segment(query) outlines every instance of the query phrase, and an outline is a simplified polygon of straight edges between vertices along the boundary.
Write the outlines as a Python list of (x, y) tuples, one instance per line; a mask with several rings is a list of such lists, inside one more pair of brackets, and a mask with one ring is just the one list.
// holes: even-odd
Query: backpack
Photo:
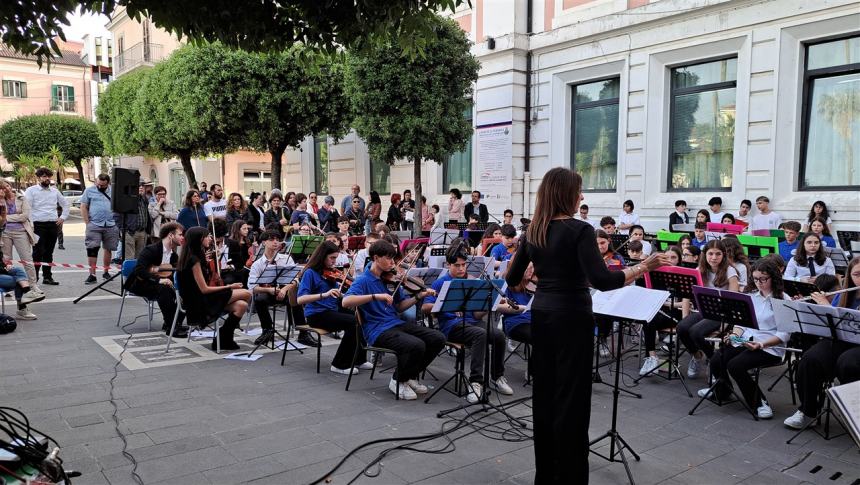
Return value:
[(17, 327), (17, 323), (15, 319), (5, 314), (0, 314), (0, 335), (9, 333), (14, 332)]

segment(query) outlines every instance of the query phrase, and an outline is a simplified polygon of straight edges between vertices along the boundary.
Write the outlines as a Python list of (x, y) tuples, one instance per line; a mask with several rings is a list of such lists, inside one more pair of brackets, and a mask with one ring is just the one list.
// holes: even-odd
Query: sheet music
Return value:
[(609, 316), (639, 321), (650, 321), (670, 296), (669, 291), (648, 289), (632, 285), (615, 290), (603, 292), (596, 290), (592, 293), (592, 307), (594, 313)]
[(860, 311), (843, 308), (804, 302), (788, 300), (773, 300), (774, 314), (778, 331), (793, 333), (803, 333), (828, 338), (832, 337), (828, 322), (827, 315), (831, 316), (836, 326), (836, 333), (837, 339), (854, 344), (860, 344)]
[(839, 320), (836, 320), (837, 324), (837, 329), (836, 334), (838, 339), (849, 343), (860, 344), (860, 311), (853, 310), (839, 307), (837, 311), (839, 315)]
[(432, 228), (430, 236), (430, 245), (447, 245), (451, 243), (454, 239), (458, 237), (460, 233), (459, 230), (454, 229), (436, 228)]
[(469, 256), (467, 263), (467, 272), (469, 276), (478, 277), (481, 275), (481, 268), (482, 264), (484, 273), (489, 274), (493, 271), (494, 259), (490, 257), (476, 256)]
[(675, 224), (671, 226), (673, 232), (694, 232), (695, 228), (695, 224)]
[(428, 288), (440, 277), (443, 272), (443, 270), (439, 268), (412, 268), (407, 271), (407, 276), (412, 277), (420, 278)]
[(842, 418), (842, 422), (846, 425), (855, 443), (860, 447), (860, 381), (853, 381), (855, 382), (832, 387), (827, 390), (835, 409)]
[(451, 280), (444, 282), (439, 292), (431, 310), (431, 313), (436, 313), (440, 312), (445, 300), (447, 299), (447, 293), (451, 283)]
[(729, 234), (725, 233), (715, 232), (709, 231), (705, 231), (706, 241), (709, 242), (713, 240), (720, 240), (725, 236)]

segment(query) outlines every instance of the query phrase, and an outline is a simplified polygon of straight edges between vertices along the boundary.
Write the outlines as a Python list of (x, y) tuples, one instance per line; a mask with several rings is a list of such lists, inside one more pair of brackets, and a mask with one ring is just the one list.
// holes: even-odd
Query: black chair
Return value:
[[(358, 356), (358, 351), (373, 352), (374, 356), (372, 362), (373, 366), (371, 370), (370, 380), (373, 379), (380, 356), (388, 353), (396, 355), (394, 350), (367, 344), (363, 337), (362, 327), (364, 323), (364, 320), (359, 309), (357, 307), (355, 311), (356, 317), (356, 347), (352, 361), (355, 362)], [(353, 373), (350, 373), (347, 380), (345, 390), (348, 392)], [(395, 397), (399, 401), (399, 392), (400, 384), (398, 380)]]

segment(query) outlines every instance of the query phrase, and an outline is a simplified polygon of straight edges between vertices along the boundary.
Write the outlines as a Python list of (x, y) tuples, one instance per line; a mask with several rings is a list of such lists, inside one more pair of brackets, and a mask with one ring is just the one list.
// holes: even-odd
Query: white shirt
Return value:
[(173, 252), (163, 241), (162, 243), (163, 247), (163, 251), (161, 263), (162, 265), (166, 265), (170, 263), (170, 259)]
[(599, 221), (595, 219), (590, 218), (584, 219), (578, 214), (576, 214), (574, 219), (578, 219), (589, 224), (594, 228), (598, 228)]
[(350, 263), (349, 255), (343, 252), (340, 252), (335, 263), (336, 268), (337, 267), (344, 267), (348, 264)]
[[(628, 213), (625, 212), (618, 216), (617, 224), (619, 227), (623, 224), (640, 225), (640, 219), (638, 215), (632, 212)], [(620, 234), (628, 234), (629, 229), (619, 229), (616, 231)]]
[(206, 217), (213, 216), (215, 217), (213, 218), (226, 219), (227, 208), (226, 205), (226, 199), (223, 198), (216, 202), (214, 199), (210, 198), (203, 206)]
[(54, 222), (58, 219), (57, 210), (58, 203), (62, 208), (62, 213), (59, 217), (65, 221), (68, 217), (69, 213), (69, 203), (61, 193), (55, 188), (51, 187), (45, 188), (37, 184), (27, 188), (24, 194), (31, 208), (30, 219), (33, 222)]
[(710, 222), (715, 223), (721, 223), (723, 217), (726, 213), (727, 212), (723, 212), (715, 213), (709, 209), (708, 208), (708, 212), (710, 216)]
[(762, 214), (760, 213), (752, 217), (750, 224), (751, 230), (778, 229), (778, 227), (782, 222), (782, 216), (774, 212), (770, 212), (767, 214)]
[[(758, 291), (751, 294), (751, 298), (753, 302), (758, 329), (754, 329), (746, 327), (739, 327), (743, 329), (742, 339), (763, 342), (774, 336), (778, 337), (785, 346), (791, 334), (777, 331), (773, 308), (772, 296), (765, 297)], [(780, 357), (784, 356), (785, 350), (768, 347), (763, 350), (773, 355)]]
[[(710, 288), (715, 288), (714, 283), (716, 276), (716, 274), (708, 269), (707, 275), (705, 279), (705, 287)], [(730, 280), (732, 278), (738, 278), (738, 273), (736, 269), (732, 266), (728, 266), (727, 271), (727, 280)], [(724, 290), (728, 289), (728, 284), (724, 287), (716, 288), (718, 289)]]
[(289, 266), (294, 264), (292, 258), (282, 253), (276, 253), (274, 260), (268, 260), (264, 252), (263, 255), (253, 263), (249, 271), (248, 284), (248, 289), (253, 292), (254, 288), (258, 285), (258, 281), (263, 273), (265, 268), (273, 264), (276, 266), (281, 267)]
[[(799, 264), (793, 256), (789, 261), (784, 274), (784, 278), (797, 281), (801, 278), (811, 276), (808, 265), (808, 263)], [(817, 275), (825, 274), (836, 275), (835, 266), (830, 258), (826, 258), (824, 264), (820, 266), (816, 261), (813, 264)]]
[(360, 249), (356, 254), (354, 261), (355, 266), (354, 273), (356, 276), (363, 273), (366, 263), (368, 256), (368, 249)]
[(261, 208), (254, 206), (252, 206), (252, 208), (257, 210), (260, 215), (259, 221), (259, 229), (264, 230), (265, 230), (265, 213)]
[(643, 248), (642, 252), (644, 256), (650, 256), (653, 250), (651, 243), (647, 241), (643, 240), (639, 241), (642, 243)]

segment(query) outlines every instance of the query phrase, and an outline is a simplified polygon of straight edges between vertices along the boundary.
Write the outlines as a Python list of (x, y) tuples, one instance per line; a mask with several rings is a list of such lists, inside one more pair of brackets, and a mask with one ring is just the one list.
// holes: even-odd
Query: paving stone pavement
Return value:
[[(461, 399), (442, 392), (431, 403), (395, 401), (387, 388), (387, 373), (370, 381), (366, 373), (354, 377), (351, 391), (344, 392), (345, 377), (326, 371), (335, 346), (323, 347), (323, 373), (315, 374), (315, 354), (290, 352), (282, 368), (279, 353), (268, 354), (256, 362), (213, 360), (129, 371), (118, 365), (114, 391), (117, 418), (144, 483), (205, 484), (251, 483), (276, 484), (309, 483), (322, 475), (352, 448), (371, 440), (436, 432), (444, 422), (435, 413), (462, 403)], [(686, 396), (679, 382), (648, 378), (635, 388), (644, 398), (620, 397), (618, 430), (642, 459), (629, 465), (639, 484), (817, 483), (856, 485), (860, 475), (860, 450), (845, 436), (828, 441), (809, 431), (789, 445), (784, 442), (793, 434), (781, 422), (794, 411), (785, 380), (767, 395), (776, 415), (773, 420), (756, 422), (737, 404), (718, 407), (707, 403), (692, 416), (687, 413), (696, 401)], [(114, 428), (110, 389), (116, 360), (92, 339), (121, 333), (115, 326), (119, 303), (117, 298), (88, 299), (76, 305), (64, 300), (84, 292), (79, 272), (58, 275), (61, 286), (47, 288), (49, 299), (32, 307), (40, 319), (22, 323), (15, 333), (0, 337), (0, 405), (17, 407), (27, 414), (34, 426), (58, 439), (67, 468), (84, 473), (75, 484), (132, 484), (130, 463), (121, 453), (121, 441)], [(511, 483), (532, 483), (535, 462), (530, 441), (502, 442), (474, 433), (457, 440), (454, 452), (434, 455), (401, 450), (385, 457), (376, 477), (361, 476), (355, 483)], [(599, 436), (610, 426), (612, 397), (610, 387), (595, 385), (592, 402), (591, 436)], [(627, 479), (623, 466), (590, 456), (591, 483), (625, 483)], [(361, 451), (334, 474), (330, 483), (348, 483), (388, 444)], [(524, 362), (512, 357), (506, 371), (518, 398), (531, 391), (523, 385)], [(454, 360), (442, 355), (430, 368), (442, 381), (450, 375)], [(624, 384), (630, 385), (638, 370), (635, 352), (626, 358)], [(144, 305), (135, 300), (128, 304), (124, 321), (145, 313)], [(782, 369), (765, 370), (761, 381), (768, 386)], [(145, 316), (128, 329), (135, 332), (147, 332)], [(81, 242), (67, 236), (66, 248), (75, 248)], [(511, 411), (517, 415), (528, 414), (528, 407), (518, 406)], [(704, 380), (693, 380), (691, 390), (704, 386)], [(428, 445), (439, 449), (446, 444), (439, 439)], [(611, 376), (605, 367), (602, 377), (609, 382)]]

